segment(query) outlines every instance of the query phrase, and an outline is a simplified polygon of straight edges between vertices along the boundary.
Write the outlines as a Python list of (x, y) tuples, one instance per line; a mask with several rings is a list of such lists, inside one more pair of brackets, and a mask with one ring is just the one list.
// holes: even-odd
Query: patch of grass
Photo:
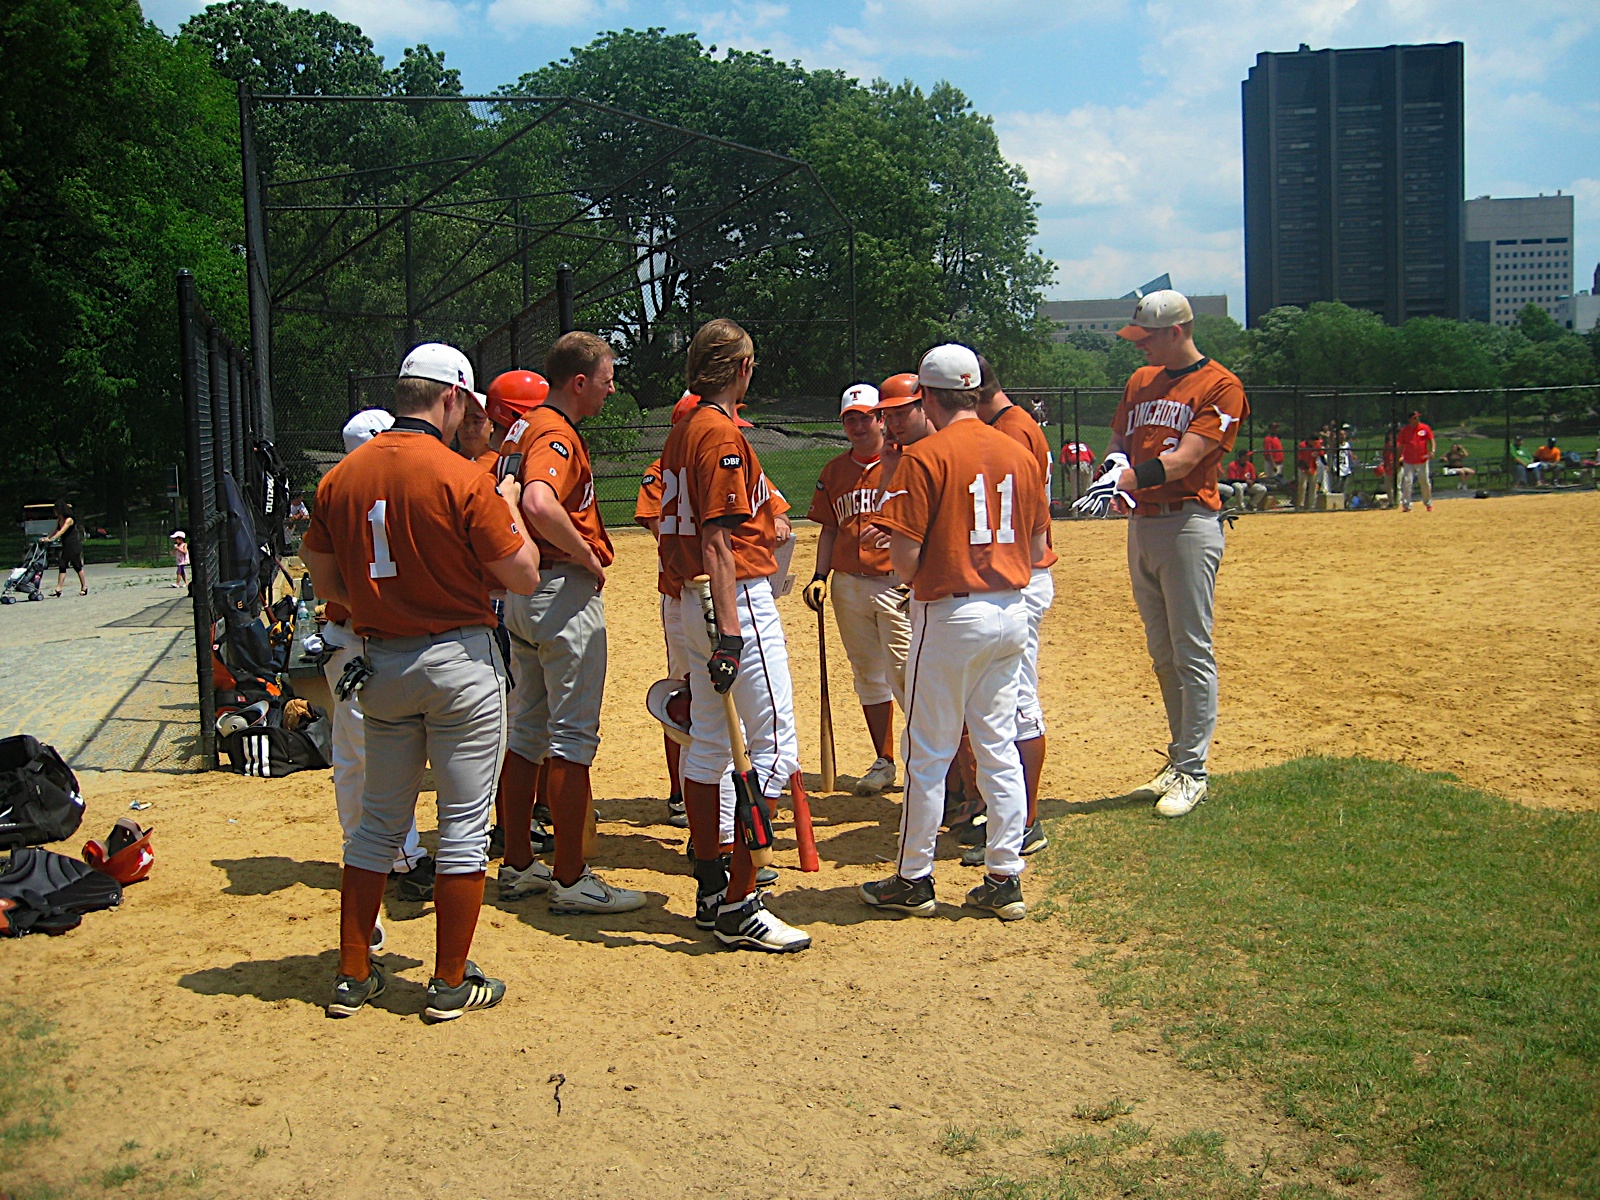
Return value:
[(256, 1160), (261, 1160), (268, 1156), (268, 1151), (266, 1147), (258, 1144), (252, 1151), (252, 1157)]
[(1370, 760), (1314, 758), (1213, 780), (1210, 802), (1188, 820), (1157, 823), (1142, 808), (1053, 823), (1051, 842), (1061, 850), (1053, 884), (1076, 925), (1108, 947), (1082, 961), (1109, 1008), (1142, 1010), (1189, 1066), (1222, 1076), (1243, 1073), (1266, 1082), (1278, 1104), (1302, 1125), (1369, 1160), (1404, 1158), (1417, 1170), (1423, 1194), (1451, 1200), (1485, 1196), (1600, 1196), (1600, 888), (1600, 817), (1532, 811), (1460, 786), (1448, 778)]
[(134, 1139), (130, 1139), (123, 1142), (120, 1147), (120, 1151), (127, 1152), (135, 1151), (140, 1148), (140, 1143)]
[(1093, 1134), (1084, 1133), (1072, 1135), (1059, 1139), (1044, 1152), (1050, 1157), (1074, 1161), (1085, 1161), (1099, 1157), (1108, 1152), (1109, 1146), (1107, 1141)]
[(1347, 1186), (1353, 1186), (1363, 1182), (1375, 1181), (1381, 1177), (1378, 1173), (1363, 1165), (1354, 1164), (1335, 1166), (1332, 1171), (1334, 1178), (1341, 1184)]
[(1223, 1135), (1215, 1131), (1192, 1131), (1172, 1139), (1167, 1146), (1170, 1152), (1181, 1157), (1196, 1156), (1218, 1159), (1222, 1158), (1225, 1141)]
[(138, 1177), (141, 1170), (140, 1165), (133, 1163), (122, 1163), (106, 1169), (100, 1173), (99, 1180), (101, 1186), (106, 1189), (117, 1187)]
[(1120, 1121), (1113, 1130), (1110, 1140), (1111, 1150), (1117, 1151), (1149, 1141), (1152, 1126), (1133, 1121)]
[(0, 1170), (14, 1164), (26, 1143), (59, 1134), (52, 1118), (64, 1102), (56, 1082), (57, 1069), (67, 1050), (52, 1035), (53, 1025), (27, 1010), (11, 1009), (4, 1031), (0, 1033)]
[(1095, 1105), (1080, 1103), (1074, 1107), (1073, 1114), (1074, 1118), (1096, 1122), (1103, 1122), (1131, 1114), (1134, 1110), (1134, 1104), (1117, 1097), (1113, 1097)]
[(979, 1147), (979, 1137), (976, 1130), (966, 1130), (958, 1126), (950, 1125), (945, 1128), (938, 1138), (937, 1147), (940, 1153), (950, 1157), (958, 1157), (974, 1151)]

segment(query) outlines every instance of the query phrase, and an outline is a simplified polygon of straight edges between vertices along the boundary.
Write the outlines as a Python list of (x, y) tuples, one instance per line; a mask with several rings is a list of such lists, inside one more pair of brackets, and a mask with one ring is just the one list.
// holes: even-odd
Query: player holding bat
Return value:
[[(779, 952), (804, 950), (812, 939), (767, 911), (755, 884), (757, 864), (750, 853), (770, 847), (772, 803), (798, 767), (798, 748), (786, 645), (770, 581), (777, 570), (775, 498), (755, 454), (734, 420), (735, 407), (748, 390), (755, 363), (753, 342), (739, 324), (719, 318), (704, 325), (693, 338), (688, 353), (688, 388), (702, 398), (691, 414), (672, 428), (663, 449), (661, 514), (657, 525), (663, 581), (680, 596), (680, 617), (690, 666), (691, 740), (681, 759), (685, 803), (694, 850), (697, 887), (695, 923), (727, 946)], [(733, 760), (730, 724), (722, 696), (730, 691), (749, 740), (748, 797), (737, 805), (733, 846), (721, 845), (719, 837), (719, 782)], [(702, 594), (694, 581), (704, 575), (717, 639), (711, 640)], [(732, 851), (731, 867), (724, 867), (720, 855)]]

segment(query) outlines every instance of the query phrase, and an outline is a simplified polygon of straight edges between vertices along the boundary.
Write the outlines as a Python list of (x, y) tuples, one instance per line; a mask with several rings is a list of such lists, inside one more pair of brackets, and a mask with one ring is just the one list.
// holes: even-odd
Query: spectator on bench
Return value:
[(1444, 475), (1456, 477), (1459, 490), (1468, 490), (1471, 481), (1476, 475), (1475, 469), (1468, 465), (1468, 453), (1461, 443), (1454, 443), (1444, 457)]
[(1534, 457), (1537, 474), (1536, 481), (1539, 486), (1550, 486), (1558, 482), (1562, 463), (1562, 456), (1555, 437), (1549, 437), (1544, 445), (1535, 449)]
[(1284, 460), (1284, 451), (1280, 434), (1280, 424), (1274, 420), (1268, 426), (1262, 443), (1264, 459), (1263, 478), (1269, 481), (1274, 480), (1281, 474)]
[(1247, 511), (1259, 511), (1267, 493), (1267, 485), (1257, 481), (1257, 473), (1252, 458), (1252, 451), (1242, 447), (1236, 451), (1235, 460), (1229, 464), (1226, 473), (1226, 482), (1219, 483), (1218, 490), (1225, 502), (1232, 500)]
[(1532, 486), (1536, 485), (1539, 468), (1523, 444), (1523, 438), (1519, 436), (1512, 441), (1511, 454), (1514, 484), (1518, 486)]

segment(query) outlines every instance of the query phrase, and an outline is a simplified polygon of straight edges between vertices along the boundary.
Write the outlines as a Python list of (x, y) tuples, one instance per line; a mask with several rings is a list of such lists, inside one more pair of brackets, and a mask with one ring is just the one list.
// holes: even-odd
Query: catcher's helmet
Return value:
[(531, 408), (544, 402), (550, 391), (548, 381), (542, 376), (529, 370), (513, 370), (498, 375), (490, 384), (486, 394), (485, 409), (491, 421), (502, 429), (508, 429)]
[(903, 406), (922, 400), (922, 392), (917, 374), (908, 372), (894, 375), (884, 380), (879, 389), (878, 410)]
[(131, 818), (120, 818), (105, 839), (92, 839), (85, 844), (82, 851), (83, 860), (94, 868), (111, 876), (124, 885), (137, 882), (147, 877), (153, 864), (153, 851), (150, 846), (152, 829), (141, 829)]

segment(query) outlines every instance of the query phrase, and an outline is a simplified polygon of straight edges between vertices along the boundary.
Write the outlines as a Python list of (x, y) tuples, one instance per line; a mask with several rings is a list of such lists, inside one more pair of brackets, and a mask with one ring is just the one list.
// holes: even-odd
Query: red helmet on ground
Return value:
[(909, 372), (894, 375), (884, 380), (879, 388), (879, 399), (877, 407), (879, 410), (903, 406), (922, 400), (922, 394), (918, 374)]
[(525, 370), (513, 370), (498, 375), (490, 384), (486, 394), (485, 409), (491, 421), (503, 429), (509, 428), (531, 408), (544, 402), (550, 390), (547, 380), (536, 372)]
[(125, 885), (140, 881), (147, 877), (153, 864), (153, 851), (149, 845), (153, 830), (140, 828), (131, 818), (120, 818), (105, 839), (92, 839), (84, 845), (82, 853), (84, 860), (92, 867), (111, 876)]

